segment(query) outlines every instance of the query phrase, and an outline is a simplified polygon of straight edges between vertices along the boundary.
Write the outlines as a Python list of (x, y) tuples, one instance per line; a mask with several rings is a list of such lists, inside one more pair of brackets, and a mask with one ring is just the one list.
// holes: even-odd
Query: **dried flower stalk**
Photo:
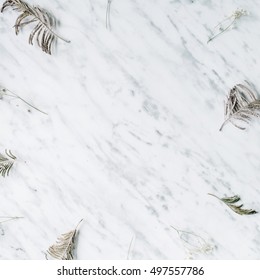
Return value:
[(0, 99), (3, 99), (4, 96), (6, 96), (19, 99), (20, 100), (32, 108), (46, 115), (48, 115), (48, 114), (41, 110), (29, 103), (25, 100), (13, 92), (5, 88), (0, 85)]
[(212, 33), (216, 35), (211, 36), (207, 42), (208, 43), (210, 42), (223, 33), (227, 31), (233, 27), (238, 20), (239, 19), (243, 16), (248, 15), (248, 13), (246, 10), (242, 9), (237, 9), (231, 15), (227, 17), (216, 26), (214, 28)]
[(171, 226), (178, 234), (182, 242), (184, 247), (187, 254), (187, 258), (190, 259), (192, 259), (194, 255), (199, 254), (209, 254), (213, 251), (214, 247), (205, 240), (205, 239), (198, 235), (192, 232), (181, 230), (178, 229), (172, 226)]

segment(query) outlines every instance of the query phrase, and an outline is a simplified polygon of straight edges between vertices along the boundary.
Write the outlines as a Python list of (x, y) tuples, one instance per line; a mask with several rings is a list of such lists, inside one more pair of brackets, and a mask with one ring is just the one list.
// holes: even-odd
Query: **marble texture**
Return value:
[[(58, 40), (51, 56), (43, 53), (39, 47), (28, 45), (29, 25), (17, 37), (12, 27), (17, 16), (11, 9), (0, 15), (0, 84), (49, 114), (44, 115), (16, 99), (5, 97), (0, 101), (1, 126), (0, 153), (9, 148), (18, 158), (8, 177), (0, 179), (0, 216), (21, 216), (25, 218), (0, 224), (0, 259), (45, 259), (44, 253), (59, 235), (73, 229), (82, 217), (77, 247), (77, 259), (260, 259), (260, 227), (259, 214), (248, 216), (237, 215), (208, 193), (220, 196), (240, 195), (246, 208), (252, 208), (260, 212), (260, 148), (260, 124), (257, 120), (243, 132), (228, 124), (221, 133), (219, 129), (224, 119), (223, 103), (231, 87), (238, 83), (250, 82), (260, 97), (260, 51), (260, 1), (249, 1), (199, 0), (190, 1), (150, 0), (113, 0), (111, 4), (111, 31), (106, 28), (106, 0), (54, 0), (27, 0), (31, 4), (36, 4), (51, 11), (60, 21), (58, 33), (70, 40), (70, 45)], [(250, 15), (240, 18), (235, 27), (207, 44), (212, 28), (239, 7), (248, 11)], [(194, 233), (204, 239), (205, 244), (200, 243), (199, 237), (188, 235), (189, 245), (185, 245), (172, 227)], [(193, 245), (201, 249), (195, 252)], [(206, 243), (208, 250), (202, 248)]]

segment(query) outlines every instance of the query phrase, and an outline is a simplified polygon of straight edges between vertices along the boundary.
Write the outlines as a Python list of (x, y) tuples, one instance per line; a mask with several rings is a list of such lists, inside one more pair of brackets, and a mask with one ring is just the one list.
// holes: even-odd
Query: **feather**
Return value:
[(5, 155), (4, 155), (0, 153), (0, 174), (4, 177), (9, 175), (10, 170), (12, 167), (16, 158), (11, 152), (9, 149), (9, 151), (5, 150)]
[(57, 239), (56, 243), (49, 247), (47, 251), (47, 253), (55, 259), (62, 260), (73, 260), (74, 257), (73, 254), (75, 247), (75, 242), (78, 232), (78, 227), (80, 223), (81, 223), (83, 219), (78, 223), (78, 224), (75, 229), (63, 234)]
[(246, 129), (245, 124), (249, 124), (255, 117), (260, 117), (260, 100), (257, 99), (254, 93), (250, 89), (243, 85), (239, 84), (230, 89), (229, 95), (225, 104), (225, 120), (220, 128), (220, 132), (225, 125), (229, 122), (233, 124), (236, 127), (242, 130)]
[(37, 43), (42, 50), (50, 55), (51, 53), (52, 46), (56, 38), (58, 38), (68, 43), (71, 42), (56, 34), (53, 29), (54, 29), (56, 25), (56, 21), (54, 17), (46, 10), (39, 7), (31, 6), (25, 2), (21, 0), (8, 0), (3, 3), (1, 10), (2, 13), (6, 8), (11, 7), (15, 10), (21, 13), (16, 20), (15, 25), (15, 31), (16, 35), (18, 35), (22, 27), (31, 23), (37, 22), (37, 24), (32, 31), (29, 37), (29, 44), (33, 45), (33, 41), (36, 40)]
[(223, 202), (232, 210), (236, 213), (240, 215), (250, 215), (255, 214), (258, 212), (252, 209), (243, 209), (243, 204), (237, 205), (233, 204), (235, 203), (239, 201), (240, 201), (240, 197), (236, 195), (232, 197), (230, 197), (220, 198), (215, 195), (209, 193), (209, 195), (210, 195), (217, 198), (218, 199)]

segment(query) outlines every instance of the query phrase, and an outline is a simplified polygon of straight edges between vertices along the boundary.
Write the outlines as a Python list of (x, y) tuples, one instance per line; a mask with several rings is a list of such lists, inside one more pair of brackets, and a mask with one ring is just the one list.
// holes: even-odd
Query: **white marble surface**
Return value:
[[(44, 53), (36, 46), (28, 45), (29, 26), (16, 36), (12, 27), (17, 16), (15, 12), (9, 10), (0, 15), (0, 84), (48, 113), (47, 117), (17, 100), (5, 97), (0, 101), (1, 125), (0, 153), (9, 148), (18, 158), (8, 178), (0, 178), (0, 216), (21, 216), (25, 218), (0, 224), (0, 259), (45, 259), (44, 253), (60, 234), (69, 231), (83, 218), (78, 238), (77, 259), (184, 259), (190, 257), (197, 259), (260, 259), (260, 227), (259, 214), (250, 216), (240, 216), (206, 193), (213, 193), (221, 197), (225, 196), (240, 195), (246, 208), (252, 208), (260, 212), (260, 147), (260, 123), (256, 121), (245, 131), (241, 131), (229, 124), (219, 133), (219, 128), (223, 121), (223, 103), (230, 88), (247, 79), (260, 94), (260, 2), (256, 0), (244, 1), (204, 0), (184, 1), (156, 0), (113, 0), (111, 7), (111, 31), (106, 29), (106, 0), (54, 0), (27, 0), (31, 4), (36, 4), (51, 11), (61, 21), (57, 32), (72, 41), (69, 45), (59, 40), (51, 56)], [(207, 44), (211, 28), (238, 8), (245, 8), (250, 14), (240, 19), (236, 27)], [(171, 226), (194, 233), (204, 238), (211, 248), (208, 252), (190, 255), (176, 232)], [(193, 236), (191, 243), (198, 240)]]

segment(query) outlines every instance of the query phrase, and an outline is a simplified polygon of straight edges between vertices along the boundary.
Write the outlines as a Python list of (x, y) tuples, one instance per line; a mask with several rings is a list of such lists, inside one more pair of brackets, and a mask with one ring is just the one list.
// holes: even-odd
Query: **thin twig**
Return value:
[(221, 31), (215, 35), (209, 38), (210, 39), (206, 42), (209, 43), (210, 42), (220, 35), (226, 31), (235, 23), (236, 19), (235, 19), (225, 28), (224, 29), (220, 28)]
[(20, 219), (24, 217), (10, 217), (0, 216), (0, 219), (7, 219), (3, 221), (0, 221), (0, 224), (6, 222), (11, 221), (9, 220)]
[(108, 0), (107, 2), (106, 17), (106, 28), (109, 30), (111, 30), (110, 15), (111, 6), (112, 0)]
[(130, 252), (131, 254), (132, 246), (135, 238), (135, 234), (132, 238), (128, 249), (127, 260), (129, 260)]
[[(33, 105), (29, 103), (25, 100), (13, 92), (7, 89), (3, 88), (1, 89), (0, 90), (1, 92), (2, 90), (2, 95), (3, 95), (16, 98), (19, 99), (32, 108), (46, 115), (48, 115), (47, 113), (39, 109)], [(10, 94), (6, 93), (8, 92), (12, 93)]]

